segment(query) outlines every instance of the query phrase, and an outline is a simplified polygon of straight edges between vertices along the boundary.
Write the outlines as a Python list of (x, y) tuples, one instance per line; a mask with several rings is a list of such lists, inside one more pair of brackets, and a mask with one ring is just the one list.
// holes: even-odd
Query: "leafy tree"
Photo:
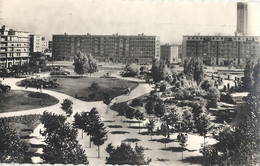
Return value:
[(47, 134), (45, 141), (46, 144), (43, 149), (43, 153), (41, 155), (42, 160), (43, 158), (44, 163), (55, 164), (88, 164), (88, 161), (84, 151), (78, 143), (76, 139), (77, 135), (77, 130), (72, 128), (71, 127), (68, 123), (64, 123), (66, 124), (60, 124), (60, 126), (56, 126), (56, 130), (52, 131), (52, 132)]
[(208, 100), (208, 104), (207, 107), (213, 108), (217, 108), (218, 104), (217, 106), (217, 103), (220, 99), (220, 94), (219, 90), (215, 87), (211, 87), (208, 92), (207, 96), (206, 96)]
[(134, 116), (138, 121), (139, 125), (139, 134), (140, 132), (140, 124), (143, 119), (144, 121), (144, 114), (138, 110), (136, 110)]
[(108, 113), (108, 109), (109, 105), (113, 99), (110, 95), (110, 93), (108, 92), (104, 92), (103, 95), (103, 103), (107, 105), (106, 113), (107, 111)]
[[(126, 111), (125, 110), (125, 114), (126, 118), (131, 119), (132, 119), (136, 116), (135, 115), (136, 110), (131, 108), (129, 109)], [(130, 125), (130, 120), (129, 122), (129, 127)]]
[(125, 164), (134, 165), (148, 165), (151, 161), (152, 160), (148, 158), (146, 161), (144, 154), (144, 148), (140, 146), (135, 146), (134, 150), (130, 145), (130, 144), (121, 143), (121, 145), (116, 148), (113, 145), (109, 144), (106, 149), (106, 150), (109, 154), (109, 157), (106, 158), (106, 164), (110, 164), (114, 165), (116, 164), (121, 165)]
[(62, 104), (61, 102), (61, 108), (64, 112), (65, 110), (65, 112), (68, 118), (69, 117), (70, 117), (73, 111), (72, 110), (72, 106), (73, 102), (72, 101), (68, 99), (64, 99), (63, 102)]
[(122, 76), (125, 77), (132, 77), (139, 76), (140, 70), (137, 64), (134, 63), (126, 65), (125, 70), (125, 71)]
[(203, 63), (198, 59), (192, 58), (190, 59), (185, 59), (184, 64), (184, 69), (183, 71), (187, 79), (192, 79), (196, 81), (198, 85), (204, 78), (204, 76)]
[(104, 143), (107, 139), (107, 133), (106, 129), (104, 125), (105, 124), (101, 122), (99, 118), (96, 122), (95, 120), (95, 123), (93, 127), (94, 127), (93, 130), (93, 135), (91, 139), (93, 141), (94, 145), (97, 145), (98, 147), (98, 158), (100, 158), (100, 145), (103, 145)]
[(246, 66), (244, 72), (244, 77), (242, 78), (244, 87), (245, 90), (249, 91), (251, 88), (254, 82), (253, 77), (253, 64), (249, 59), (246, 64)]
[(225, 165), (225, 164), (221, 162), (221, 158), (218, 154), (218, 150), (215, 147), (211, 146), (205, 146), (204, 148), (199, 151), (203, 154), (204, 158), (204, 164), (202, 165), (218, 165), (222, 164)]
[(193, 129), (194, 125), (194, 118), (192, 112), (188, 110), (185, 110), (182, 115), (182, 119), (183, 125), (182, 127), (184, 131), (191, 131)]
[(174, 109), (167, 111), (163, 117), (162, 118), (162, 119), (165, 123), (167, 128), (166, 132), (167, 130), (167, 137), (170, 138), (170, 127), (168, 126), (172, 126), (173, 129), (176, 130), (176, 126), (178, 119), (179, 121), (179, 116), (176, 112), (176, 108), (172, 108)]
[(195, 126), (197, 130), (197, 131), (200, 135), (204, 137), (204, 148), (205, 146), (205, 141), (206, 135), (209, 130), (210, 124), (210, 119), (208, 115), (206, 114), (202, 114), (196, 119), (195, 124)]
[(74, 67), (74, 71), (78, 74), (93, 73), (97, 71), (98, 69), (97, 70), (97, 65), (91, 54), (83, 54), (83, 53), (79, 51), (75, 57), (74, 55), (74, 62), (73, 64), (75, 68)]
[(146, 104), (145, 107), (146, 112), (149, 116), (153, 114), (154, 112), (154, 108), (155, 106), (154, 101), (149, 100)]
[(11, 128), (9, 123), (8, 121), (4, 119), (0, 119), (0, 163), (22, 163), (24, 159), (26, 150), (27, 150), (27, 146), (26, 146), (25, 142), (21, 141), (20, 137), (19, 136), (16, 132), (16, 131)]
[(74, 115), (74, 120), (73, 124), (74, 128), (77, 128), (82, 130), (82, 140), (83, 138), (83, 129), (84, 131), (87, 126), (89, 122), (89, 118), (87, 112), (82, 112), (81, 114), (77, 113)]
[(157, 103), (155, 106), (154, 111), (156, 116), (160, 118), (164, 115), (165, 111), (165, 107), (164, 103), (160, 102), (161, 103)]
[(167, 77), (168, 76), (172, 74), (170, 70), (168, 69), (167, 65), (163, 62), (157, 61), (156, 58), (153, 62), (151, 70), (152, 75), (154, 82), (157, 82), (155, 83), (162, 81), (160, 80), (165, 80)]
[(40, 119), (41, 122), (44, 126), (45, 130), (44, 135), (51, 133), (55, 130), (60, 126), (65, 123), (66, 119), (67, 118), (61, 115), (56, 115), (56, 114), (45, 111), (44, 110), (42, 117)]
[(147, 124), (146, 122), (146, 126), (148, 130), (148, 132), (149, 132), (151, 136), (151, 141), (152, 139), (153, 131), (156, 125), (156, 123), (155, 119), (151, 118), (150, 118), (148, 122)]
[(200, 85), (200, 86), (203, 90), (207, 91), (212, 87), (214, 86), (212, 81), (211, 81), (207, 79), (205, 79)]
[(96, 130), (97, 121), (98, 122), (100, 117), (96, 108), (92, 108), (88, 115), (88, 119), (87, 117), (88, 120), (86, 124), (85, 125), (84, 132), (86, 132), (90, 137), (90, 148), (91, 146), (92, 136), (96, 133), (95, 129)]
[[(169, 130), (168, 126), (164, 123), (162, 123), (161, 126), (161, 134), (166, 137), (169, 138)], [(167, 139), (163, 140), (163, 141), (165, 145), (165, 149), (166, 149), (166, 145), (168, 142), (168, 140)]]
[(179, 134), (178, 134), (177, 138), (179, 142), (180, 147), (182, 147), (182, 159), (183, 161), (183, 156), (184, 148), (187, 146), (188, 136), (189, 135), (181, 133)]

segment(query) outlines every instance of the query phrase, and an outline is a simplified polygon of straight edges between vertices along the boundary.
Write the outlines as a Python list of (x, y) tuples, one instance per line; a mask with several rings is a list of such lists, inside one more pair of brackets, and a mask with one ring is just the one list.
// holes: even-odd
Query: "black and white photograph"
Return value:
[(93, 166), (114, 165), (189, 166), (260, 166), (260, 1), (256, 0), (0, 0), (0, 165), (44, 165), (89, 165)]

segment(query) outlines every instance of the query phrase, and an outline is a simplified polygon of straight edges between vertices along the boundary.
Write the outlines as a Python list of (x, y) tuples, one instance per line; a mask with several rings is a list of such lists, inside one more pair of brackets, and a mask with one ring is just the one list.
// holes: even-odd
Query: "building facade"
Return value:
[(32, 53), (39, 52), (43, 52), (47, 49), (49, 48), (49, 42), (46, 37), (39, 35), (30, 35), (30, 52)]
[(248, 19), (248, 6), (247, 4), (242, 2), (238, 2), (237, 5), (237, 29), (236, 33), (239, 35), (247, 35)]
[(0, 49), (0, 68), (8, 68), (14, 65), (21, 65), (29, 61), (30, 58), (29, 53), (30, 44), (29, 35), (27, 32), (10, 29), (7, 29), (4, 25), (0, 30), (0, 44), (1, 42)]
[(147, 36), (142, 34), (133, 36), (123, 35), (89, 35), (91, 34), (83, 35), (71, 35), (66, 34), (62, 35), (53, 35), (53, 41), (52, 48), (53, 58), (60, 60), (64, 59), (67, 60), (72, 60), (74, 56), (79, 50), (84, 53), (91, 53), (94, 58), (100, 61), (110, 61), (118, 63), (129, 63), (133, 62), (138, 63), (151, 63), (153, 59), (160, 59), (160, 41), (159, 37), (155, 36)]
[(177, 63), (179, 58), (178, 59), (179, 53), (179, 47), (178, 45), (174, 45), (164, 44), (166, 45), (161, 45), (161, 53), (160, 60), (165, 61), (163, 62), (173, 63)]
[(182, 53), (184, 58), (195, 57), (203, 59), (204, 64), (209, 65), (218, 65), (223, 66), (232, 64), (236, 66), (244, 66), (247, 59), (252, 59), (252, 60), (260, 58), (260, 36), (183, 36), (183, 51)]

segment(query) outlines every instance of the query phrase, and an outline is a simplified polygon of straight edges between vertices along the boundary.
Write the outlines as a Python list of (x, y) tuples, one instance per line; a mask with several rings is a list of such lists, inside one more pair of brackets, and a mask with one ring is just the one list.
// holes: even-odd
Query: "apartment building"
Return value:
[(27, 32), (10, 29), (8, 29), (3, 25), (1, 29), (0, 30), (0, 68), (8, 68), (14, 65), (21, 65), (29, 61), (30, 58), (29, 53), (30, 44), (29, 35)]
[(30, 35), (30, 52), (32, 53), (39, 52), (43, 52), (47, 49), (49, 48), (49, 42), (46, 37), (39, 35)]
[(255, 60), (260, 57), (260, 36), (201, 36), (195, 35), (197, 36), (183, 36), (183, 54), (182, 52), (184, 58), (191, 57), (195, 57), (203, 59), (204, 64), (209, 65), (220, 65), (220, 66), (232, 64), (236, 66), (245, 66), (247, 59), (251, 59)]
[(166, 45), (161, 45), (161, 53), (160, 60), (164, 61), (165, 62), (173, 63), (177, 63), (179, 58), (178, 59), (179, 53), (179, 47), (178, 45), (174, 45), (164, 44)]
[(140, 63), (151, 63), (153, 59), (160, 59), (160, 41), (159, 37), (155, 36), (147, 36), (143, 34), (129, 36), (131, 35), (93, 35), (89, 34), (85, 35), (71, 35), (66, 34), (62, 35), (53, 35), (53, 39), (52, 52), (55, 59), (61, 60), (63, 59), (68, 60), (72, 60), (74, 56), (79, 50), (84, 53), (91, 53), (94, 58), (100, 61), (110, 61), (118, 63), (133, 63), (131, 62)]

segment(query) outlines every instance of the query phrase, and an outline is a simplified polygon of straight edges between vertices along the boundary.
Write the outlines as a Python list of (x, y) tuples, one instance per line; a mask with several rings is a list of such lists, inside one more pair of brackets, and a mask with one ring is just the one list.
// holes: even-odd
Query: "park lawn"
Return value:
[[(105, 92), (109, 92), (111, 97), (115, 97), (125, 93), (126, 89), (118, 90), (111, 89), (114, 87), (128, 87), (132, 90), (138, 86), (138, 83), (131, 82), (119, 79), (111, 78), (101, 78), (91, 77), (85, 78), (87, 77), (79, 78), (59, 78), (51, 77), (57, 79), (57, 82), (60, 86), (56, 88), (51, 90), (59, 92), (64, 93), (73, 97), (76, 97), (81, 100), (86, 101), (99, 101), (103, 100), (103, 93)], [(92, 90), (89, 88), (94, 81), (98, 84), (100, 88), (97, 90)], [(95, 96), (89, 96), (91, 94)]]
[(7, 112), (21, 111), (26, 110), (39, 108), (53, 105), (58, 103), (59, 101), (55, 97), (49, 96), (47, 97), (42, 99), (38, 98), (33, 98), (28, 96), (28, 95), (33, 92), (18, 90), (11, 90), (11, 92), (5, 93), (0, 93), (0, 113)]

